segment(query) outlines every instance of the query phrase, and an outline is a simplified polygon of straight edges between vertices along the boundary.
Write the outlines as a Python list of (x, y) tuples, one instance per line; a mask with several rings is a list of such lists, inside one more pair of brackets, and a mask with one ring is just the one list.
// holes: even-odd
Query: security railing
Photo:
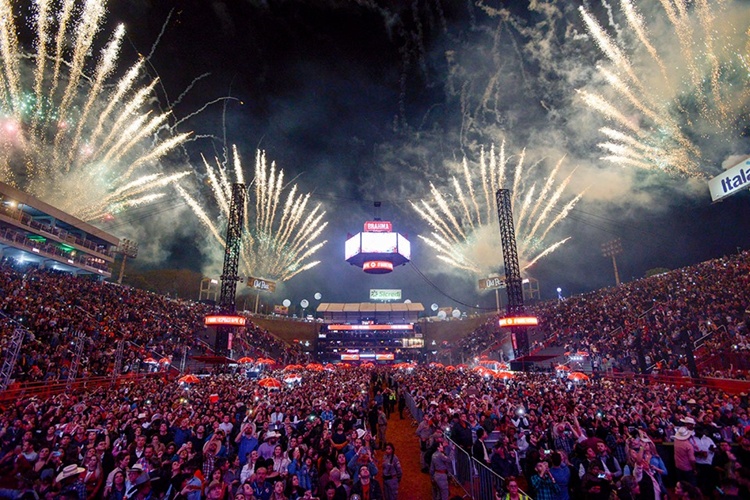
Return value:
[[(459, 446), (447, 436), (445, 436), (448, 444), (445, 448), (445, 453), (451, 460), (452, 465), (449, 474), (464, 491), (467, 497), (477, 500), (494, 500), (496, 492), (505, 492), (505, 478), (497, 474), (493, 470), (471, 456), (469, 452)], [(407, 407), (416, 423), (421, 422), (424, 416), (424, 411), (419, 407), (410, 393), (404, 394)]]

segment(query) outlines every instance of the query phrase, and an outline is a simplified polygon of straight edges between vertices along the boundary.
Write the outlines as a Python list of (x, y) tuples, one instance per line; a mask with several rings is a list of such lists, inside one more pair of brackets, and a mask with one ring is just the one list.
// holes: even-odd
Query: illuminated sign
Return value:
[(370, 300), (401, 300), (402, 296), (402, 291), (399, 289), (370, 289)]
[(257, 290), (264, 291), (275, 292), (276, 282), (269, 280), (260, 278), (248, 277), (247, 282), (247, 286)]
[(411, 259), (411, 253), (410, 244), (409, 240), (399, 233), (397, 233), (398, 253), (407, 259)]
[(359, 354), (341, 354), (339, 358), (343, 361), (357, 361), (361, 358)]
[(499, 277), (487, 277), (489, 278), (478, 279), (478, 285), (480, 290), (493, 289), (505, 288), (506, 284), (504, 279)]
[(366, 221), (364, 224), (364, 232), (392, 232), (392, 226), (391, 222), (387, 221)]
[(396, 253), (397, 247), (397, 233), (361, 233), (362, 244), (361, 249), (362, 253)]
[(349, 331), (353, 330), (360, 331), (396, 330), (413, 330), (414, 326), (411, 324), (331, 324), (327, 326), (329, 331), (336, 331), (340, 330)]
[(355, 256), (360, 253), (361, 245), (361, 237), (360, 232), (350, 238), (345, 242), (345, 261)]
[(393, 271), (393, 263), (386, 261), (367, 261), (363, 263), (363, 270), (369, 273), (376, 274), (385, 273)]
[(223, 326), (245, 326), (246, 322), (246, 318), (242, 316), (218, 315), (213, 316), (206, 316), (204, 321), (206, 326), (216, 325)]
[(377, 360), (394, 360), (394, 354), (392, 353), (376, 353), (375, 358)]
[(708, 185), (712, 201), (718, 201), (739, 191), (744, 188), (750, 187), (750, 158), (728, 169), (719, 175), (709, 180)]
[(534, 317), (507, 317), (499, 319), (499, 327), (525, 326), (534, 326), (538, 325), (538, 318)]

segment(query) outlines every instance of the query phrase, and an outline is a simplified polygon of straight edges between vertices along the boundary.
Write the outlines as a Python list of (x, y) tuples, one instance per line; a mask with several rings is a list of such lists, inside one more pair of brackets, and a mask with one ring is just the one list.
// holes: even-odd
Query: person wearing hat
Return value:
[(146, 498), (151, 498), (151, 492), (152, 492), (149, 473), (144, 472), (140, 472), (135, 477), (127, 489), (126, 488), (125, 497), (129, 500), (133, 500), (137, 498), (140, 500), (144, 500)]
[(677, 480), (683, 480), (694, 486), (696, 485), (696, 466), (695, 447), (692, 442), (693, 432), (686, 427), (679, 427), (676, 432), (674, 438), (674, 458)]
[(66, 496), (80, 500), (86, 500), (87, 496), (86, 488), (81, 475), (86, 469), (75, 464), (71, 464), (63, 468), (63, 469), (54, 480), (60, 487), (58, 496)]
[(272, 457), (274, 449), (280, 436), (279, 432), (273, 431), (267, 431), (264, 436), (264, 441), (258, 448), (258, 452), (261, 458), (265, 460), (269, 460)]

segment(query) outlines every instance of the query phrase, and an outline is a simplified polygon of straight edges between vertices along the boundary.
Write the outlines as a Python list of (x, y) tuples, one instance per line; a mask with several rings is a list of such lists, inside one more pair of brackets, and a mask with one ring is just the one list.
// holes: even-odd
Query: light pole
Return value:
[(122, 239), (117, 250), (122, 256), (122, 260), (118, 280), (118, 284), (122, 284), (122, 280), (124, 275), (125, 263), (128, 257), (132, 258), (136, 258), (138, 253), (138, 243), (128, 239)]
[(606, 257), (611, 257), (613, 265), (614, 271), (615, 276), (616, 286), (620, 286), (620, 279), (616, 261), (616, 256), (623, 252), (622, 244), (620, 238), (616, 238), (601, 245), (603, 255)]

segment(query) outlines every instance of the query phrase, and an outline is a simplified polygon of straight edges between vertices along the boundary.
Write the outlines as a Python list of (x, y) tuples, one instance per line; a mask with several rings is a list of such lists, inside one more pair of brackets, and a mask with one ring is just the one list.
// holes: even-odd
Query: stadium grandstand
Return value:
[[(611, 288), (532, 306), (541, 326), (531, 340), (532, 353), (554, 356), (525, 372), (508, 370), (507, 338), (498, 338), (497, 315), (451, 325), (473, 326), (473, 333), (425, 347), (431, 361), (379, 365), (369, 358), (343, 363), (318, 363), (275, 333), (273, 325), (317, 328), (345, 339), (366, 355), (386, 348), (331, 325), (386, 326), (392, 340), (410, 338), (392, 325), (413, 325), (413, 339), (440, 339), (439, 322), (420, 323), (417, 311), (401, 305), (325, 304), (324, 324), (249, 318), (234, 342), (233, 363), (219, 370), (190, 361), (212, 352), (206, 339), (205, 316), (215, 312), (212, 305), (175, 299), (42, 266), (29, 266), (7, 258), (0, 264), (3, 374), (9, 374), (6, 390), (0, 392), (0, 482), (11, 497), (101, 499), (198, 497), (225, 500), (260, 498), (323, 498), (352, 498), (364, 489), (389, 491), (390, 498), (431, 498), (433, 494), (482, 499), (522, 491), (535, 499), (564, 491), (570, 498), (597, 498), (600, 493), (629, 499), (634, 487), (646, 490), (649, 498), (711, 498), (718, 488), (741, 499), (750, 496), (749, 335), (750, 252), (746, 251)], [(122, 364), (117, 363), (119, 341), (123, 341)], [(253, 367), (258, 379), (249, 379), (245, 367)]]
[(105, 232), (5, 183), (0, 182), (0, 259), (13, 259), (20, 263), (30, 263), (37, 267), (49, 268), (79, 274), (95, 275), (103, 279), (111, 277), (111, 270), (120, 241), (117, 237)]

